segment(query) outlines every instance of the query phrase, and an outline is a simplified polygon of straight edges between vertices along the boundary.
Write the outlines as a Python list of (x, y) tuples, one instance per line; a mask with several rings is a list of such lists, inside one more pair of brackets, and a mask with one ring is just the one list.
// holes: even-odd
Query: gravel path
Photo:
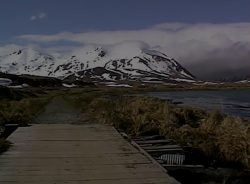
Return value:
[(43, 112), (41, 112), (38, 116), (38, 117), (33, 120), (32, 124), (78, 124), (87, 123), (87, 120), (80, 111), (67, 103), (62, 97), (63, 96), (57, 96), (52, 99), (50, 103), (45, 106)]

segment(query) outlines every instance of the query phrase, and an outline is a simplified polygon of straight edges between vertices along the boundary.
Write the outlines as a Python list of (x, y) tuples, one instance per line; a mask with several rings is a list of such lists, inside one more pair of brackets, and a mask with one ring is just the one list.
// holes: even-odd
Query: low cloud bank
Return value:
[(224, 77), (229, 77), (235, 75), (242, 76), (250, 73), (250, 60), (249, 56), (250, 50), (250, 36), (249, 38), (250, 23), (213, 24), (194, 24), (172, 23), (155, 25), (146, 29), (138, 30), (99, 31), (85, 32), (80, 33), (64, 32), (52, 35), (23, 35), (16, 37), (16, 38), (37, 44), (42, 43), (65, 41), (80, 43), (87, 45), (108, 45), (126, 41), (138, 41), (143, 42), (148, 45), (151, 49), (155, 49), (163, 52), (175, 59), (199, 78), (204, 79), (216, 79)]

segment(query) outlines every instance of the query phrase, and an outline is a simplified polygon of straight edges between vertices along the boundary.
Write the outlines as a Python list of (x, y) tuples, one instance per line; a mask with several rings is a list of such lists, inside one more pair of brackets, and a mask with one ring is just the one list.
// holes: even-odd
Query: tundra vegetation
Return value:
[[(209, 112), (196, 108), (187, 108), (179, 107), (167, 101), (149, 97), (143, 94), (144, 90), (138, 90), (115, 88), (85, 88), (62, 90), (59, 88), (40, 88), (18, 89), (0, 88), (0, 126), (3, 127), (7, 124), (18, 124), (21, 126), (25, 126), (33, 119), (46, 103), (48, 103), (53, 96), (60, 94), (70, 103), (81, 110), (91, 121), (106, 125), (110, 125), (133, 136), (148, 135), (158, 134), (174, 140), (177, 144), (181, 145), (186, 149), (196, 155), (203, 158), (208, 166), (216, 166), (220, 165), (244, 169), (250, 172), (250, 165), (249, 161), (250, 155), (250, 123), (243, 120), (238, 117), (231, 117), (221, 113), (219, 111)], [(6, 150), (11, 143), (1, 138), (0, 143), (0, 151)], [(137, 96), (131, 96), (132, 93), (141, 94)]]
[[(58, 92), (49, 90), (49, 88), (45, 89), (34, 88), (26, 89), (12, 89), (4, 87), (0, 87), (0, 130), (3, 131), (5, 126), (11, 124), (16, 124), (19, 126), (24, 126), (28, 125), (31, 121), (42, 108), (42, 107)], [(3, 138), (5, 137), (0, 137), (0, 153), (7, 150), (11, 143)]]
[(105, 125), (111, 125), (122, 131), (133, 136), (148, 135), (153, 135), (158, 134), (164, 136), (169, 139), (173, 139), (176, 143), (185, 147), (194, 154), (204, 158), (205, 164), (214, 167), (223, 165), (224, 166), (239, 168), (250, 171), (250, 122), (247, 122), (238, 117), (231, 117), (221, 113), (219, 111), (209, 112), (196, 108), (185, 108), (176, 106), (170, 102), (146, 96), (128, 96), (126, 92), (119, 91), (113, 92), (106, 89), (102, 91), (88, 91), (72, 90), (67, 92), (65, 99), (79, 108), (88, 116), (90, 120)]

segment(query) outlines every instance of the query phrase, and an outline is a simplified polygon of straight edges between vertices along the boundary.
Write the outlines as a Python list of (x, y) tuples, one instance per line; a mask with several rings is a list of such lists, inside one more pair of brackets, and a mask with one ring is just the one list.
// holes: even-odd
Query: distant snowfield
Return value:
[(112, 87), (124, 87), (129, 88), (133, 87), (133, 86), (126, 84), (109, 84), (105, 86)]
[(199, 83), (193, 83), (193, 85), (221, 85), (225, 83), (221, 82), (205, 82), (199, 81)]
[(14, 86), (11, 86), (12, 82), (12, 80), (7, 78), (0, 78), (0, 86), (6, 86), (4, 87), (19, 89), (23, 88), (27, 88), (30, 86), (27, 84), (18, 85)]
[(250, 80), (241, 80), (243, 81), (234, 82), (237, 83), (250, 83)]
[(115, 79), (114, 79), (109, 75), (111, 74), (105, 73), (101, 75), (105, 80), (110, 80), (115, 81)]
[(21, 84), (23, 85), (10, 86), (6, 86), (9, 88), (20, 89), (24, 88), (28, 88), (30, 86), (27, 84)]
[(192, 83), (197, 82), (195, 80), (183, 79), (182, 79), (176, 78), (178, 79), (173, 79), (179, 82), (188, 82)]
[(15, 86), (8, 86), (8, 88), (19, 89), (25, 88), (21, 85), (17, 85)]
[(12, 82), (13, 81), (7, 78), (0, 78), (0, 86), (9, 86)]
[(62, 83), (62, 87), (63, 86), (67, 88), (72, 88), (79, 87), (77, 85), (73, 84), (69, 85), (69, 84)]

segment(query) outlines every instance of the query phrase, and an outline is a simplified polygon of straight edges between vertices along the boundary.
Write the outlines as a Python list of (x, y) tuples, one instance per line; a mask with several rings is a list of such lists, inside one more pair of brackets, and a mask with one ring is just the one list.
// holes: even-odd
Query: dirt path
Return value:
[(45, 106), (43, 112), (40, 113), (37, 118), (33, 120), (32, 124), (80, 124), (87, 123), (87, 119), (84, 116), (80, 111), (67, 103), (62, 97), (63, 96), (57, 96), (53, 98), (50, 103)]

